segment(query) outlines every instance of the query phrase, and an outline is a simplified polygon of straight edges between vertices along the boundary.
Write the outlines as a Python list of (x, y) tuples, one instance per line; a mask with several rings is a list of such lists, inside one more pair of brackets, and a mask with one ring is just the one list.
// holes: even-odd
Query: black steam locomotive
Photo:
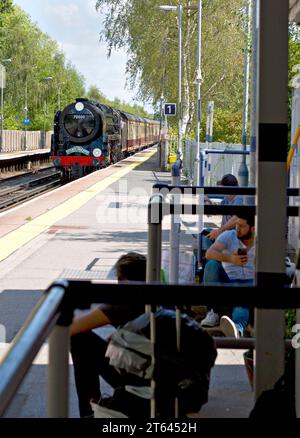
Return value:
[(56, 113), (54, 121), (54, 133), (52, 137), (51, 158), (55, 167), (62, 171), (63, 175), (69, 178), (76, 178), (116, 162), (129, 154), (155, 144), (159, 141), (159, 122), (145, 118), (141, 118), (125, 112), (97, 102), (85, 99), (77, 99), (74, 103), (70, 104), (62, 111)]

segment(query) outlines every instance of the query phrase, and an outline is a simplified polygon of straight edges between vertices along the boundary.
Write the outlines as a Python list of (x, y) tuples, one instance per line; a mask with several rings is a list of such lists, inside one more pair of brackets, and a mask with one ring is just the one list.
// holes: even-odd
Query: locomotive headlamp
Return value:
[(53, 160), (53, 162), (54, 166), (55, 166), (59, 167), (61, 164), (61, 159), (59, 158), (57, 158)]
[(102, 154), (102, 153), (101, 149), (97, 148), (93, 150), (93, 153), (94, 157), (99, 158)]
[(80, 112), (84, 110), (84, 108), (85, 108), (83, 103), (81, 102), (77, 102), (75, 106), (75, 109)]

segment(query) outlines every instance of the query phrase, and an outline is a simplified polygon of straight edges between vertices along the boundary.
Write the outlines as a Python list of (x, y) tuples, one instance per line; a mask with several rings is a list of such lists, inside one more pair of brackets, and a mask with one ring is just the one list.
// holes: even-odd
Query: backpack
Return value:
[(266, 418), (296, 418), (295, 401), (295, 364), (294, 360), (288, 360), (286, 363), (286, 367), (284, 375), (279, 379), (271, 390), (264, 391), (257, 400), (253, 409), (250, 414), (249, 418), (253, 419)]
[[(176, 312), (172, 309), (160, 309), (155, 313), (156, 341), (154, 348), (155, 358), (154, 370), (152, 364), (153, 346), (150, 340), (150, 331), (149, 314), (144, 314), (120, 328), (113, 334), (108, 346), (106, 355), (110, 360), (110, 364), (119, 370), (140, 377), (140, 386), (150, 385), (150, 379), (154, 378), (156, 383), (155, 390), (157, 416), (174, 416), (174, 401), (177, 397), (179, 404), (179, 415), (184, 416), (188, 413), (198, 412), (208, 399), (208, 394), (211, 369), (214, 365), (217, 354), (213, 339), (202, 328), (199, 323), (193, 320), (185, 314), (181, 314), (181, 348), (179, 353), (177, 349), (176, 328)], [(129, 417), (136, 412), (134, 404), (139, 412), (139, 416), (142, 417), (141, 406), (145, 413), (144, 417), (149, 417), (150, 407), (150, 400), (143, 400), (133, 394), (127, 395), (125, 388), (119, 388), (114, 395), (115, 403), (111, 403), (111, 407), (116, 406)], [(126, 405), (126, 397), (130, 398), (131, 402)], [(136, 404), (133, 398), (136, 397)]]

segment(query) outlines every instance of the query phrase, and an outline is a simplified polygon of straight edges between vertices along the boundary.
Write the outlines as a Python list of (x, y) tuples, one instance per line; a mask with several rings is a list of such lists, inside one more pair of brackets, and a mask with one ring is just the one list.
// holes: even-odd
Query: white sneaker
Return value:
[(206, 327), (213, 327), (218, 325), (219, 323), (220, 317), (219, 319), (219, 314), (215, 313), (212, 308), (207, 314), (205, 318), (201, 321), (201, 326)]
[(240, 337), (239, 332), (234, 322), (227, 316), (222, 316), (220, 322), (220, 327), (221, 331), (225, 334), (226, 337), (231, 337), (236, 338), (236, 339)]

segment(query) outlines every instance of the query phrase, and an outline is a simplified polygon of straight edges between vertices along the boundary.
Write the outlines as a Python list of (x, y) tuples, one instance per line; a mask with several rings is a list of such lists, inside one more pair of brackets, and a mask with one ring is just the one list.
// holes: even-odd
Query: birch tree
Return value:
[[(139, 85), (138, 99), (158, 105), (162, 92), (167, 100), (176, 102), (178, 94), (178, 33), (176, 12), (166, 12), (160, 10), (161, 0), (97, 0), (96, 7), (104, 16), (104, 27), (100, 37), (108, 44), (108, 57), (114, 49), (126, 49), (128, 55), (127, 70), (127, 86)], [(240, 111), (242, 119), (243, 85), (243, 64), (244, 60), (243, 51), (245, 47), (245, 36), (243, 12), (245, 0), (203, 0), (203, 30), (202, 39), (203, 43), (202, 70), (203, 81), (202, 90), (202, 111), (206, 109), (208, 100), (214, 100), (216, 107), (226, 111)], [(197, 44), (197, 11), (187, 11), (187, 6), (198, 2), (189, 0), (180, 0), (184, 8), (183, 27), (183, 128), (185, 134), (194, 128), (196, 95), (195, 80)], [(176, 6), (179, 4), (179, 0), (173, 0), (166, 3)]]

